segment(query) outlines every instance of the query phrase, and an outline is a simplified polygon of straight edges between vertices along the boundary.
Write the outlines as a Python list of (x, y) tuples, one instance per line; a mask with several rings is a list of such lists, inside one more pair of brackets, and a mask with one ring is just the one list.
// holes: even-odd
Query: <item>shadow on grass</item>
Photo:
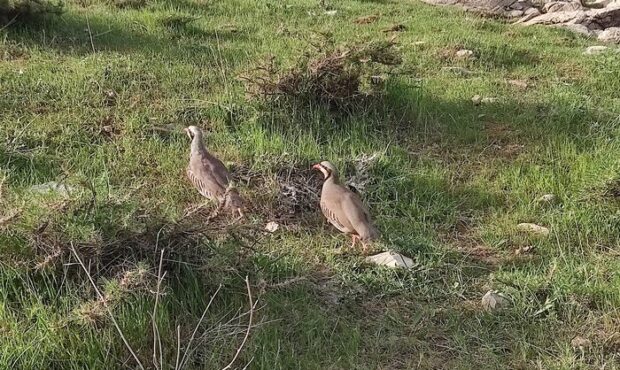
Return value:
[(244, 55), (229, 47), (220, 47), (219, 43), (225, 43), (230, 40), (247, 40), (248, 34), (237, 30), (206, 30), (193, 23), (200, 18), (172, 14), (160, 17), (159, 25), (161, 32), (149, 34), (144, 26), (138, 22), (124, 22), (110, 15), (103, 17), (99, 15), (87, 16), (80, 13), (68, 13), (59, 17), (47, 18), (39, 24), (14, 25), (7, 30), (9, 38), (24, 45), (50, 49), (69, 55), (88, 55), (102, 52), (139, 53), (148, 58), (155, 57), (159, 60), (168, 61), (176, 61), (181, 60), (189, 64), (212, 66), (224, 64), (235, 65), (244, 61)]

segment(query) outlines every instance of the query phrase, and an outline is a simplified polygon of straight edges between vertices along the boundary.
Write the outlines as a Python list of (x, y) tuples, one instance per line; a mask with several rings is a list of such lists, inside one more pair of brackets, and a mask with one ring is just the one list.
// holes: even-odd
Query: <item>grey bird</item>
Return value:
[(380, 235), (371, 220), (369, 212), (362, 202), (359, 196), (341, 183), (336, 169), (334, 165), (327, 161), (323, 161), (314, 165), (313, 168), (321, 171), (324, 176), (324, 181), (321, 194), (320, 203), (322, 212), (329, 222), (339, 230), (344, 233), (352, 237), (352, 249), (358, 240), (362, 243), (364, 254), (368, 252), (368, 243), (376, 240)]
[(200, 193), (200, 194), (208, 199), (218, 202), (217, 208), (210, 218), (216, 217), (220, 210), (224, 208), (238, 213), (240, 217), (244, 217), (243, 208), (244, 203), (236, 188), (233, 187), (230, 181), (230, 175), (226, 167), (221, 161), (206, 150), (203, 141), (203, 134), (200, 128), (194, 126), (190, 126), (184, 129), (191, 140), (191, 148), (189, 162), (187, 169), (187, 176), (192, 183)]

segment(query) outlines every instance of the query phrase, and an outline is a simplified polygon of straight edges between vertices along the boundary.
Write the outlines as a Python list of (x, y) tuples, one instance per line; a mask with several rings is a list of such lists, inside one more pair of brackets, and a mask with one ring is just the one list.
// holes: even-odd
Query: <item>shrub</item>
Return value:
[(270, 99), (282, 97), (288, 97), (306, 101), (318, 102), (332, 107), (341, 108), (377, 92), (384, 79), (383, 75), (402, 62), (401, 56), (392, 40), (336, 47), (329, 43), (325, 43), (315, 46), (313, 50), (300, 57), (294, 64), (292, 68), (282, 69), (276, 66), (273, 59), (268, 63), (255, 69), (242, 78), (246, 83), (246, 91), (252, 96)]
[(0, 25), (4, 25), (17, 20), (22, 20), (38, 16), (49, 14), (61, 14), (64, 5), (60, 2), (53, 3), (47, 0), (0, 0)]

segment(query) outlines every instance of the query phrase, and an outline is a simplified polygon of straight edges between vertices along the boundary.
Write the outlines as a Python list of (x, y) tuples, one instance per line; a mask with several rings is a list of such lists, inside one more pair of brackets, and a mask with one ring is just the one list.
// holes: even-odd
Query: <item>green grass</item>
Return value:
[[(231, 360), (241, 340), (248, 317), (234, 318), (247, 310), (244, 277), (248, 275), (259, 300), (255, 326), (236, 366), (254, 369), (582, 369), (620, 369), (620, 98), (620, 59), (613, 53), (587, 57), (581, 53), (592, 42), (562, 30), (538, 27), (524, 28), (446, 8), (436, 8), (414, 2), (344, 0), (330, 5), (338, 12), (331, 17), (314, 1), (231, 0), (206, 2), (157, 0), (137, 8), (117, 8), (112, 2), (71, 0), (64, 15), (28, 25), (12, 25), (0, 31), (0, 176), (3, 180), (0, 218), (18, 212), (16, 217), (0, 227), (0, 368), (110, 369), (136, 366), (105, 312), (91, 315), (97, 296), (67, 247), (73, 244), (85, 260), (92, 260), (91, 273), (109, 301), (115, 319), (145, 366), (152, 367), (152, 321), (159, 248), (197, 250), (201, 259), (169, 262), (157, 315), (165, 363), (174, 368), (178, 326), (183, 349), (217, 285), (224, 284), (201, 327), (188, 368), (221, 369)], [(415, 258), (418, 265), (412, 272), (390, 271), (364, 265), (362, 257), (333, 253), (349, 241), (322, 222), (317, 208), (300, 212), (275, 234), (259, 235), (252, 249), (242, 248), (234, 237), (206, 231), (208, 237), (186, 240), (163, 226), (177, 223), (186, 208), (202, 201), (183, 176), (189, 147), (181, 128), (193, 124), (210, 128), (206, 145), (226, 162), (260, 177), (240, 186), (256, 210), (276, 199), (281, 169), (305, 170), (314, 162), (328, 158), (351, 176), (355, 158), (363, 154), (382, 153), (370, 169), (373, 179), (362, 193), (389, 247)], [(240, 76), (272, 55), (284, 66), (291, 66), (322, 33), (342, 45), (389, 38), (382, 30), (399, 22), (408, 28), (396, 37), (404, 60), (386, 86), (384, 99), (343, 115), (320, 106), (269, 105), (246, 98)], [(491, 288), (510, 296), (510, 307), (498, 312), (484, 312), (478, 301)], [(29, 187), (50, 181), (65, 182), (83, 190), (63, 196), (34, 194)], [(126, 289), (119, 285), (126, 270), (140, 263), (146, 270), (146, 283)], [(516, 224), (531, 221), (551, 228), (549, 238), (531, 238), (516, 231)], [(458, 60), (449, 53), (462, 47), (475, 51), (476, 60)], [(583, 353), (570, 347), (575, 335), (592, 341)], [(558, 205), (540, 205), (535, 199), (550, 192), (559, 197)], [(246, 222), (261, 229), (269, 218), (257, 211)], [(470, 99), (475, 95), (498, 98), (495, 103), (474, 106)], [(355, 18), (380, 13), (376, 23), (357, 25)], [(461, 66), (473, 72), (460, 77), (442, 67)], [(57, 249), (61, 251), (42, 270), (34, 267)], [(528, 80), (526, 91), (506, 83), (510, 79)], [(534, 245), (529, 256), (515, 256), (515, 249)], [(152, 252), (134, 252), (137, 245), (147, 245)], [(153, 127), (174, 127), (174, 132), (160, 132)], [(104, 126), (114, 127), (111, 136), (101, 132)], [(114, 101), (106, 100), (107, 91), (115, 91)], [(300, 276), (299, 283), (277, 285)]]

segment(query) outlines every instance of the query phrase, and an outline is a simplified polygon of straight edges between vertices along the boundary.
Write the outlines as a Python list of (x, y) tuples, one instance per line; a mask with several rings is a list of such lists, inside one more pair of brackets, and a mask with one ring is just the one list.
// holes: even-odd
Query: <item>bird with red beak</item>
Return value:
[(312, 166), (312, 168), (320, 171), (324, 177), (320, 201), (320, 205), (322, 212), (329, 222), (340, 231), (352, 237), (352, 249), (359, 239), (363, 247), (362, 254), (368, 254), (368, 243), (378, 239), (378, 232), (372, 223), (368, 209), (364, 205), (358, 195), (353, 192), (341, 183), (335, 166), (331, 163), (327, 161), (323, 161)]

